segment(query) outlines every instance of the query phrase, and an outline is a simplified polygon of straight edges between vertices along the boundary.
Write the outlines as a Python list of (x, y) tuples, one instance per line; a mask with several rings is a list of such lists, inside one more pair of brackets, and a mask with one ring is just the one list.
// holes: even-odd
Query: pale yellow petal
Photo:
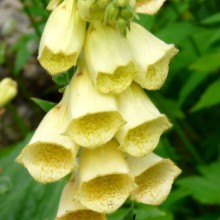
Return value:
[(118, 148), (118, 143), (113, 140), (102, 147), (91, 150), (87, 149), (83, 150), (82, 154), (80, 158), (80, 182), (79, 199), (81, 203), (90, 209), (98, 212), (107, 213), (111, 213), (117, 210), (124, 202), (128, 197), (130, 193), (133, 188), (133, 180), (128, 174), (129, 171), (122, 152)]
[(165, 1), (166, 0), (137, 0), (136, 3), (136, 10), (138, 13), (142, 13), (152, 15), (158, 12), (159, 10), (162, 6)]
[(178, 51), (173, 44), (166, 44), (162, 41), (154, 36), (143, 27), (135, 23), (131, 23), (131, 32), (128, 32), (127, 37), (128, 43), (136, 65), (136, 73), (134, 77), (134, 81), (138, 83), (144, 88), (151, 90), (155, 90), (160, 88), (166, 80), (169, 68), (169, 64), (172, 58), (175, 56)]
[(118, 95), (118, 99), (119, 107), (121, 113), (127, 122), (116, 134), (116, 137), (120, 144), (120, 149), (134, 156), (140, 157), (148, 154), (154, 150), (159, 142), (161, 134), (172, 126), (165, 115), (161, 114), (141, 88), (136, 84), (133, 83), (127, 90)]
[(85, 22), (79, 16), (78, 12), (76, 8), (76, 2), (73, 0), (66, 0), (53, 10), (46, 24), (40, 43), (38, 59), (42, 66), (52, 75), (54, 75), (65, 71), (75, 65), (80, 52), (83, 45), (85, 32)]
[(120, 34), (118, 30), (111, 26), (107, 25), (104, 26), (100, 23), (96, 22), (96, 23), (91, 24), (86, 37), (84, 48), (84, 52), (86, 63), (88, 67), (88, 71), (94, 83), (99, 90), (104, 93), (120, 93), (130, 85), (133, 79), (133, 76), (135, 72), (135, 67), (133, 63), (131, 54), (128, 47), (127, 42)]
[(136, 188), (134, 190), (131, 194), (131, 198), (139, 202), (151, 205), (159, 205), (166, 199), (169, 194), (174, 180), (181, 172), (181, 171), (172, 161), (168, 159), (164, 159), (152, 153), (145, 157), (137, 158), (130, 156), (127, 157), (127, 162), (129, 166), (130, 173), (135, 179)]
[(60, 202), (57, 215), (56, 220), (106, 220), (106, 218), (104, 214), (96, 212), (93, 211), (88, 209), (77, 201), (74, 201), (74, 198), (77, 192), (78, 182), (78, 176), (76, 172), (69, 181), (64, 188), (62, 193)]

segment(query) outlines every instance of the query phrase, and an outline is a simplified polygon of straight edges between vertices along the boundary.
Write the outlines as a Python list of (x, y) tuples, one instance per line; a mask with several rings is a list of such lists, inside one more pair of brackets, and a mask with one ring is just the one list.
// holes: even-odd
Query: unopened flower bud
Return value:
[(133, 16), (134, 13), (132, 7), (129, 5), (128, 5), (124, 7), (120, 10), (120, 16), (127, 20), (130, 20)]
[(127, 33), (127, 32), (130, 28), (130, 21), (129, 21), (126, 19), (122, 17), (119, 17), (116, 22), (117, 27), (120, 33), (123, 37), (126, 37)]
[(130, 0), (113, 0), (113, 1), (115, 4), (116, 5), (119, 7), (123, 7), (127, 5), (128, 5), (129, 1)]
[(98, 0), (98, 4), (100, 8), (106, 8), (106, 7), (110, 1), (111, 0)]
[(16, 96), (18, 91), (17, 90), (17, 82), (15, 81), (10, 78), (5, 78), (0, 81), (0, 108), (4, 106), (9, 102)]
[(116, 20), (119, 14), (120, 9), (112, 2), (111, 3), (110, 2), (106, 8), (105, 13), (105, 20), (109, 21), (113, 21)]
[(130, 156), (126, 158), (130, 171), (130, 175), (134, 177), (134, 179), (136, 186), (131, 194), (131, 199), (135, 200), (135, 201), (151, 205), (160, 205), (167, 197), (170, 192), (174, 179), (182, 172), (171, 160), (162, 158), (153, 153), (152, 153), (144, 157), (138, 158)]

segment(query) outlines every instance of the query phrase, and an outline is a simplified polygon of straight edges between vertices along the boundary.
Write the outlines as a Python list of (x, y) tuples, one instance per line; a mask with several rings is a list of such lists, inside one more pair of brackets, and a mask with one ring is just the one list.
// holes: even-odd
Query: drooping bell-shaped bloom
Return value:
[(75, 197), (77, 193), (78, 181), (78, 176), (76, 172), (75, 172), (68, 183), (65, 186), (62, 193), (59, 205), (57, 216), (55, 220), (106, 220), (106, 216), (103, 214), (90, 210), (81, 204), (77, 201), (74, 201), (74, 197)]
[(123, 125), (117, 133), (116, 132), (116, 137), (120, 144), (120, 149), (134, 156), (138, 157), (146, 155), (153, 151), (156, 147), (159, 141), (161, 134), (166, 130), (172, 126), (164, 114), (161, 114), (148, 97), (141, 88), (137, 84), (133, 83), (127, 90), (118, 95), (118, 101), (120, 112), (127, 122), (124, 126)]
[(86, 26), (86, 23), (80, 17), (77, 9), (75, 0), (65, 0), (53, 10), (46, 24), (40, 43), (38, 59), (42, 66), (52, 75), (54, 75), (65, 71), (75, 65), (80, 52), (83, 45)]
[(64, 132), (69, 122), (68, 106), (69, 94), (67, 88), (63, 98), (60, 103), (49, 111), (43, 119), (37, 129), (29, 143), (24, 148), (20, 154), (15, 160), (25, 166), (35, 180), (44, 183), (53, 182), (63, 177), (72, 171), (76, 165), (74, 161), (78, 150), (78, 146), (71, 141), (69, 137), (63, 135), (63, 131)]
[(162, 158), (153, 153), (141, 158), (138, 158), (130, 156), (127, 157), (127, 161), (130, 171), (131, 176), (133, 176), (135, 181), (136, 186), (131, 194), (131, 198), (136, 201), (139, 202), (151, 205), (158, 205), (162, 203), (166, 199), (169, 194), (174, 180), (181, 172), (181, 171), (171, 160)]
[(17, 90), (17, 82), (15, 81), (10, 78), (5, 78), (0, 81), (0, 108), (1, 108), (7, 104), (9, 102), (16, 96), (18, 91)]
[(97, 22), (91, 24), (87, 32), (84, 48), (84, 54), (89, 73), (94, 83), (99, 90), (104, 93), (119, 93), (126, 89), (132, 82), (135, 71), (135, 67), (132, 60), (132, 56), (128, 47), (127, 42), (120, 34), (120, 32), (115, 28), (109, 25), (103, 25)]
[(47, 10), (54, 10), (59, 4), (61, 0), (50, 0), (47, 6)]
[(125, 122), (123, 118), (119, 112), (116, 99), (113, 95), (100, 93), (95, 87), (89, 77), (86, 68), (78, 71), (70, 83), (70, 95), (69, 106), (70, 110), (71, 120), (70, 124), (69, 124), (65, 133), (68, 135), (78, 144), (85, 147), (92, 148), (102, 145), (109, 141), (114, 136), (117, 131)]
[(138, 24), (133, 22), (131, 25), (131, 30), (128, 32), (127, 37), (128, 43), (136, 65), (136, 73), (134, 77), (134, 81), (138, 83), (144, 88), (151, 90), (155, 90), (161, 87), (165, 81), (168, 73), (170, 60), (175, 56), (178, 51), (173, 44), (167, 44), (162, 41), (153, 35), (144, 28)]
[(111, 140), (111, 141), (99, 148), (93, 149), (84, 149), (80, 157), (80, 178), (79, 197), (79, 201), (85, 206), (92, 210), (103, 213), (111, 213), (117, 210), (124, 202), (130, 194), (133, 188), (133, 179), (128, 175), (129, 171), (123, 154), (118, 148), (118, 144), (115, 140)]

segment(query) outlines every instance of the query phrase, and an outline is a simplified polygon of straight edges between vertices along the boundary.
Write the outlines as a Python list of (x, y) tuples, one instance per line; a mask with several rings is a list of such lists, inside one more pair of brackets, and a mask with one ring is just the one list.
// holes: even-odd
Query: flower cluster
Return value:
[(153, 153), (163, 132), (170, 128), (171, 124), (166, 116), (157, 109), (146, 94), (143, 89), (152, 90), (159, 89), (165, 81), (168, 71), (170, 60), (178, 51), (174, 46), (164, 43), (132, 20), (137, 12), (152, 14), (157, 12), (165, 0), (63, 0), (51, 0), (48, 7), (52, 12), (47, 22), (41, 39), (38, 58), (40, 63), (52, 76), (65, 71), (76, 65), (78, 68), (65, 90), (62, 100), (46, 114), (29, 143), (22, 151), (16, 160), (25, 166), (34, 179), (42, 183), (54, 182), (72, 172), (72, 176), (63, 191), (56, 220), (102, 220), (106, 219), (106, 214), (116, 211), (124, 202), (128, 198), (142, 203), (156, 205), (161, 204), (169, 194), (174, 178), (180, 174), (180, 170), (171, 160), (162, 158)]

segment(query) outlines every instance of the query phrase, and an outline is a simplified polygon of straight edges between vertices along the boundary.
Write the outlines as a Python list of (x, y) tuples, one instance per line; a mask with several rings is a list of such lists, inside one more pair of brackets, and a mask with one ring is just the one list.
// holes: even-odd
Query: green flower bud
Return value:
[(130, 0), (113, 0), (113, 2), (114, 2), (116, 6), (120, 7), (124, 7), (124, 6), (128, 5), (129, 1)]
[(100, 8), (106, 8), (109, 3), (109, 0), (98, 0), (98, 4)]
[(134, 12), (131, 6), (130, 5), (126, 5), (128, 6), (123, 7), (120, 12), (120, 16), (126, 19), (127, 20), (129, 20), (133, 17), (134, 13)]
[(117, 19), (119, 14), (120, 10), (112, 1), (110, 4), (109, 3), (105, 11), (105, 20), (113, 21)]
[(124, 18), (123, 17), (119, 17), (116, 22), (117, 26), (118, 29), (123, 37), (126, 37), (127, 31), (127, 29), (130, 29), (130, 22)]

